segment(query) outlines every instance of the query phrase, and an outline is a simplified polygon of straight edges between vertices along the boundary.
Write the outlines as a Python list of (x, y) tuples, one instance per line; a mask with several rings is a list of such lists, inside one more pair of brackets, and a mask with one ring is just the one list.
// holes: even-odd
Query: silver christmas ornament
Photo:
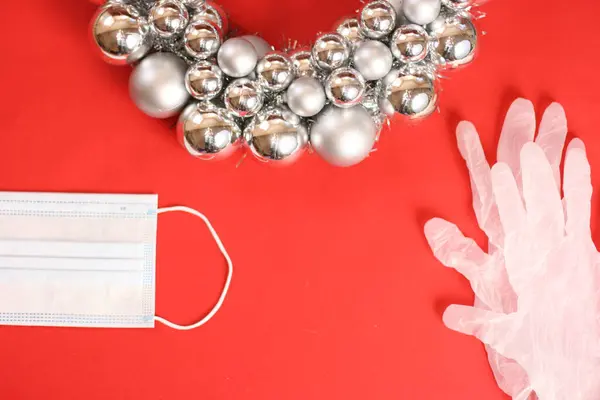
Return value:
[(349, 59), (351, 50), (349, 44), (344, 37), (337, 33), (328, 33), (318, 37), (312, 49), (313, 62), (320, 68), (327, 70), (332, 70), (346, 65)]
[(323, 87), (320, 81), (312, 77), (301, 77), (292, 82), (286, 93), (286, 100), (289, 107), (294, 113), (302, 117), (311, 117), (317, 114), (322, 110), (326, 103), (326, 95)]
[(308, 142), (308, 132), (306, 128), (302, 123), (301, 119), (284, 106), (275, 106), (263, 110), (256, 116), (246, 128), (244, 132), (244, 137), (252, 152), (259, 160), (266, 161), (291, 162), (295, 160), (307, 146)]
[(120, 65), (124, 65), (134, 63), (146, 55), (151, 48), (152, 44), (152, 36), (150, 27), (147, 22), (133, 6), (117, 3), (108, 3), (99, 9), (93, 21), (91, 30), (93, 38), (104, 60), (111, 64)]
[(477, 32), (472, 22), (467, 16), (457, 15), (446, 18), (439, 18), (430, 25), (430, 31), (432, 38), (432, 46), (435, 50), (436, 54), (435, 61), (441, 66), (445, 68), (455, 68), (469, 63), (474, 59), (477, 40)]
[(392, 6), (396, 12), (396, 15), (399, 16), (402, 14), (402, 10), (403, 0), (388, 0), (388, 1)]
[(396, 12), (393, 6), (388, 1), (382, 0), (377, 0), (366, 4), (361, 11), (359, 21), (363, 34), (368, 37), (374, 39), (381, 39), (393, 32), (396, 25)]
[(441, 7), (441, 0), (404, 0), (402, 6), (403, 14), (410, 22), (421, 25), (425, 25), (431, 23), (440, 15)]
[(224, 73), (232, 77), (240, 78), (248, 75), (253, 71), (257, 64), (258, 60), (258, 55), (253, 45), (247, 40), (238, 37), (229, 39), (223, 43), (217, 54), (217, 60), (220, 67)]
[(185, 82), (186, 88), (191, 96), (199, 100), (210, 100), (216, 97), (221, 92), (223, 85), (223, 74), (219, 67), (208, 61), (201, 61), (188, 68), (185, 78)]
[(131, 75), (129, 84), (130, 96), (139, 109), (150, 116), (158, 118), (167, 118), (176, 115), (189, 99), (189, 95), (186, 89), (184, 82), (187, 66), (181, 58), (171, 53), (154, 53), (141, 61), (135, 68)]
[(453, 10), (463, 10), (473, 6), (475, 4), (476, 0), (442, 0), (444, 5)]
[(389, 48), (381, 42), (374, 40), (367, 40), (359, 43), (356, 48), (353, 55), (354, 66), (367, 81), (379, 80), (387, 75), (392, 68), (393, 60), (392, 54)]
[(425, 29), (419, 25), (413, 24), (400, 27), (396, 30), (393, 35), (390, 42), (390, 48), (394, 57), (403, 63), (414, 63), (422, 61), (427, 57), (429, 45), (429, 38)]
[(341, 68), (332, 72), (325, 82), (325, 91), (328, 98), (336, 106), (344, 108), (349, 108), (361, 102), (364, 96), (366, 85), (365, 79), (362, 76), (357, 70), (350, 68)]
[(429, 115), (436, 110), (438, 96), (433, 79), (426, 74), (417, 71), (403, 70), (394, 70), (383, 79), (384, 91), (383, 96), (380, 102), (380, 107), (383, 112), (391, 116), (396, 112), (407, 116), (411, 118), (421, 118)]
[(310, 51), (305, 49), (300, 49), (293, 52), (290, 56), (293, 65), (294, 73), (296, 77), (314, 77), (317, 75), (315, 67), (312, 61), (312, 55)]
[(258, 63), (256, 69), (257, 80), (263, 89), (274, 92), (278, 92), (286, 89), (290, 84), (294, 77), (293, 66), (291, 60), (285, 53), (279, 52), (269, 52)]
[(359, 21), (355, 18), (347, 18), (340, 23), (336, 30), (338, 34), (342, 36), (350, 43), (355, 47), (364, 37), (362, 33)]
[(251, 43), (254, 47), (256, 51), (257, 55), (259, 59), (265, 56), (265, 55), (273, 50), (271, 46), (266, 40), (258, 36), (252, 35), (246, 35), (241, 37)]
[(177, 125), (177, 136), (179, 141), (190, 154), (196, 157), (207, 160), (224, 158), (228, 156), (235, 150), (241, 139), (242, 132), (228, 111), (218, 107), (210, 103), (195, 103), (188, 106), (181, 115)]
[(310, 139), (312, 148), (326, 161), (335, 166), (346, 167), (360, 163), (369, 155), (376, 141), (378, 129), (370, 114), (364, 107), (358, 105), (351, 108), (344, 109), (332, 106), (328, 106), (323, 112), (316, 117), (316, 122), (311, 126)]
[(186, 27), (189, 21), (189, 14), (185, 6), (180, 1), (174, 0), (160, 0), (150, 9), (149, 16), (149, 21), (155, 33), (162, 38), (170, 38), (182, 32)]
[(255, 115), (262, 108), (264, 100), (264, 96), (262, 91), (257, 83), (246, 78), (242, 78), (231, 82), (225, 91), (223, 98), (226, 106), (228, 110), (238, 117), (250, 117)]
[(208, 59), (216, 54), (221, 44), (222, 38), (222, 33), (219, 27), (213, 22), (209, 20), (200, 18), (193, 18), (185, 30), (183, 38), (184, 48), (189, 55), (197, 59)]
[(187, 0), (195, 4), (189, 5), (193, 10), (194, 17), (198, 17), (202, 19), (207, 19), (211, 21), (217, 25), (220, 29), (224, 36), (229, 30), (229, 26), (227, 17), (225, 12), (220, 5), (214, 2), (209, 0), (205, 1), (201, 0)]

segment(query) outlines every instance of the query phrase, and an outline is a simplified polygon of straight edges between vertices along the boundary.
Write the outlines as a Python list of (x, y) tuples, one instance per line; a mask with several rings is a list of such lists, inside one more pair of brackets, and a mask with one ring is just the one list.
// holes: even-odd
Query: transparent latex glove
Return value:
[(474, 307), (452, 305), (444, 312), (444, 323), (450, 328), (463, 333), (473, 335), (502, 355), (517, 362), (527, 374), (531, 387), (541, 400), (600, 400), (600, 336), (598, 324), (599, 285), (597, 279), (597, 252), (591, 240), (590, 223), (591, 197), (592, 191), (589, 165), (582, 142), (576, 139), (570, 144), (566, 157), (564, 175), (564, 210), (551, 165), (540, 147), (533, 143), (526, 143), (521, 151), (522, 197), (510, 166), (500, 162), (492, 168), (492, 186), (504, 234), (504, 257), (509, 282), (518, 298), (516, 313), (502, 313)]

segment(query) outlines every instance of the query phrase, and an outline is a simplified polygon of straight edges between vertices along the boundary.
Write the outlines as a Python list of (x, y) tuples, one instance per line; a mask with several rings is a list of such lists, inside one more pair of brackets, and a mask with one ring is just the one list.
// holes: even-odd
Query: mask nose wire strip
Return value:
[(209, 321), (220, 309), (226, 297), (231, 283), (233, 271), (233, 265), (231, 259), (217, 233), (206, 216), (191, 208), (183, 206), (175, 206), (158, 209), (158, 214), (161, 214), (171, 212), (182, 212), (191, 214), (203, 220), (212, 235), (227, 263), (228, 271), (226, 280), (220, 296), (218, 300), (210, 312), (203, 318), (199, 321), (191, 325), (178, 325), (159, 316), (155, 316), (154, 320), (176, 330), (191, 330), (200, 327)]

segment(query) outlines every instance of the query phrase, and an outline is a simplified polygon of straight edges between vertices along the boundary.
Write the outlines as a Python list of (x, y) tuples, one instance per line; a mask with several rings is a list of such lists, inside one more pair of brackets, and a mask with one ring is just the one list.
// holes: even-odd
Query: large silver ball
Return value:
[(189, 14), (186, 7), (179, 1), (175, 0), (160, 0), (150, 9), (149, 16), (149, 21), (155, 33), (162, 38), (170, 38), (184, 31), (189, 21)]
[(372, 40), (368, 40), (359, 43), (354, 52), (353, 59), (355, 68), (359, 71), (364, 78), (369, 81), (378, 80), (386, 76), (392, 68), (393, 60), (392, 54), (389, 48), (379, 41)]
[(222, 7), (213, 1), (207, 0), (187, 0), (188, 2), (193, 4), (188, 4), (193, 10), (194, 17), (198, 17), (202, 19), (207, 19), (212, 21), (219, 27), (223, 34), (226, 34), (229, 30), (229, 26), (227, 17), (225, 12)]
[(265, 55), (258, 63), (256, 67), (256, 75), (259, 83), (265, 90), (273, 92), (279, 92), (286, 89), (292, 81), (294, 77), (293, 67), (292, 62), (286, 54), (281, 52), (270, 52)]
[(292, 82), (286, 93), (286, 98), (289, 108), (296, 114), (302, 117), (311, 117), (319, 113), (325, 105), (326, 101), (326, 95), (323, 87), (320, 81), (312, 77), (301, 77)]
[(176, 115), (190, 98), (184, 83), (187, 65), (181, 58), (171, 53), (154, 53), (144, 59), (136, 66), (131, 75), (129, 84), (130, 96), (139, 109), (150, 116), (158, 118), (167, 118)]
[(255, 115), (262, 108), (264, 100), (264, 95), (257, 83), (246, 78), (242, 78), (231, 82), (225, 91), (223, 98), (225, 104), (228, 110), (232, 112), (235, 116), (242, 117), (250, 117)]
[(274, 50), (269, 43), (264, 39), (258, 36), (252, 35), (247, 35), (240, 37), (251, 43), (254, 47), (256, 51), (257, 55), (259, 59), (265, 56), (265, 55), (270, 52)]
[(293, 65), (294, 73), (296, 77), (315, 77), (317, 74), (315, 67), (312, 60), (312, 55), (310, 50), (300, 49), (293, 52), (290, 56)]
[(392, 6), (396, 12), (397, 16), (399, 16), (402, 14), (402, 10), (403, 0), (388, 0), (388, 1)]
[(316, 121), (312, 126), (310, 134), (310, 139), (313, 149), (325, 160), (334, 166), (348, 167), (359, 163), (368, 157), (376, 141), (378, 129), (376, 124), (367, 110), (359, 105), (351, 108), (344, 109), (329, 105), (322, 113), (317, 116)]
[(423, 27), (415, 24), (410, 24), (401, 27), (396, 30), (393, 35), (390, 42), (390, 48), (394, 56), (403, 63), (415, 63), (423, 60), (427, 57), (429, 44), (429, 38), (427, 33)]
[(425, 25), (431, 23), (440, 15), (441, 7), (441, 0), (405, 0), (402, 7), (404, 15), (410, 22), (421, 25)]
[(355, 18), (347, 18), (340, 23), (337, 28), (336, 31), (346, 39), (350, 43), (355, 47), (364, 37), (362, 33), (359, 21)]
[(242, 132), (228, 111), (218, 107), (210, 103), (196, 103), (188, 106), (181, 115), (177, 125), (177, 136), (179, 141), (186, 150), (193, 156), (203, 159), (210, 159), (223, 158), (230, 155), (236, 148), (240, 141)]
[(109, 63), (116, 65), (124, 65), (134, 63), (146, 55), (151, 48), (152, 44), (152, 36), (150, 27), (147, 22), (133, 6), (116, 3), (109, 3), (99, 9), (93, 20), (91, 31), (93, 39), (101, 53), (102, 58)]
[(190, 67), (187, 71), (185, 78), (185, 84), (188, 91), (191, 96), (199, 100), (210, 100), (216, 97), (221, 92), (223, 85), (223, 74), (219, 67), (208, 61), (200, 61)]
[(328, 33), (318, 37), (312, 49), (313, 62), (320, 68), (327, 70), (332, 70), (346, 65), (350, 57), (351, 49), (349, 44), (344, 37), (337, 33)]
[(473, 6), (475, 4), (476, 0), (442, 0), (444, 4), (444, 5), (453, 10), (463, 10)]
[(365, 36), (374, 39), (380, 39), (390, 34), (395, 29), (396, 23), (396, 12), (393, 7), (388, 1), (382, 0), (377, 0), (366, 4), (361, 10), (359, 20), (361, 28)]
[(231, 38), (224, 42), (219, 50), (217, 57), (218, 64), (224, 73), (232, 77), (240, 78), (248, 75), (253, 71), (257, 64), (258, 60), (258, 55), (253, 45), (247, 40), (237, 37), (239, 38)]
[(199, 18), (193, 18), (184, 32), (183, 41), (185, 51), (191, 56), (197, 59), (207, 59), (215, 55), (221, 45), (222, 37), (222, 33), (219, 27), (213, 22), (207, 19)]
[(455, 68), (469, 63), (474, 59), (477, 40), (477, 32), (471, 20), (465, 16), (458, 15), (447, 18), (439, 18), (430, 25), (430, 33), (432, 37), (432, 46), (435, 50), (436, 54), (435, 60), (441, 67), (448, 68)]
[(383, 112), (390, 116), (397, 112), (411, 118), (421, 118), (429, 115), (436, 110), (438, 96), (434, 81), (427, 74), (416, 71), (404, 70), (394, 70), (383, 79), (384, 89), (383, 97), (380, 102), (380, 107)]
[(274, 106), (261, 111), (251, 122), (244, 131), (244, 137), (252, 152), (259, 160), (264, 161), (291, 162), (295, 160), (307, 146), (308, 142), (308, 132), (306, 127), (302, 123), (301, 119), (284, 106)]
[(327, 79), (325, 83), (325, 87), (326, 95), (333, 104), (339, 107), (345, 108), (349, 108), (361, 102), (364, 96), (366, 86), (366, 82), (360, 73), (354, 69), (350, 68), (341, 68), (334, 71)]

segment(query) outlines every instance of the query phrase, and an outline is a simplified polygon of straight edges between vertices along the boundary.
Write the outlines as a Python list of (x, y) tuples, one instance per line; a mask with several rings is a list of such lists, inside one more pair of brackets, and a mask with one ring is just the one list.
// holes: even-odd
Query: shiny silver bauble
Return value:
[(340, 68), (332, 72), (325, 82), (325, 91), (328, 98), (335, 106), (346, 108), (352, 107), (361, 102), (365, 94), (366, 84), (365, 80), (357, 70), (350, 68)]
[(229, 39), (223, 43), (217, 55), (218, 64), (226, 75), (237, 78), (245, 77), (255, 70), (258, 60), (258, 56), (255, 48), (250, 42), (240, 37)]
[(415, 24), (411, 24), (409, 25), (405, 25), (397, 29), (392, 36), (390, 43), (390, 48), (393, 56), (403, 63), (414, 63), (422, 61), (426, 58), (429, 50), (429, 36), (424, 28)]
[(187, 9), (184, 4), (177, 0), (160, 0), (150, 9), (149, 16), (149, 22), (154, 32), (161, 38), (170, 38), (183, 32), (189, 21), (189, 14)]
[(378, 0), (367, 3), (360, 12), (359, 19), (360, 24), (363, 34), (368, 37), (374, 39), (381, 39), (393, 32), (396, 26), (396, 12), (393, 6), (388, 1), (382, 0)]
[(358, 19), (354, 18), (347, 18), (340, 23), (335, 31), (342, 36), (351, 44), (355, 47), (360, 41), (364, 39)]
[(406, 70), (394, 70), (384, 78), (383, 82), (384, 88), (383, 96), (380, 101), (380, 105), (381, 111), (390, 116), (397, 112), (411, 118), (421, 118), (429, 115), (436, 110), (438, 97), (437, 91), (434, 80), (425, 73), (416, 71)]
[(279, 92), (285, 90), (290, 84), (294, 78), (293, 64), (289, 57), (284, 52), (270, 52), (265, 55), (258, 63), (255, 70), (257, 80), (263, 89), (272, 92)]
[(210, 100), (216, 97), (221, 91), (223, 87), (223, 74), (218, 66), (208, 61), (200, 61), (188, 68), (185, 78), (185, 85), (190, 95), (196, 99), (201, 100)]
[(351, 166), (359, 163), (368, 157), (375, 144), (378, 132), (378, 128), (370, 113), (362, 106), (358, 105), (351, 108), (344, 109), (333, 106), (329, 106), (316, 117), (315, 123), (311, 126), (310, 139), (312, 148), (326, 161), (334, 166), (345, 167)]
[(286, 101), (290, 109), (296, 114), (302, 117), (311, 117), (317, 114), (322, 110), (326, 103), (326, 95), (323, 87), (320, 81), (312, 77), (304, 76), (306, 77), (301, 77), (292, 82), (286, 93)]
[(176, 115), (188, 101), (189, 96), (184, 83), (187, 65), (182, 59), (171, 53), (154, 53), (145, 58), (136, 66), (131, 75), (129, 84), (130, 96), (139, 109), (150, 116), (158, 118), (167, 118)]
[(434, 61), (444, 68), (455, 68), (469, 63), (474, 59), (477, 42), (477, 32), (471, 20), (465, 16), (458, 15), (445, 18), (440, 18), (431, 24), (429, 28), (432, 39), (432, 47), (435, 52)]
[(240, 142), (242, 131), (229, 112), (210, 103), (195, 103), (188, 106), (182, 113), (177, 125), (177, 136), (179, 141), (186, 150), (193, 156), (203, 159), (210, 159), (223, 158), (230, 155), (236, 148)]
[(441, 7), (441, 0), (403, 0), (402, 11), (403, 9), (403, 14), (410, 22), (421, 25), (425, 25), (434, 21), (440, 15)]
[(290, 58), (292, 62), (294, 73), (296, 77), (315, 77), (317, 74), (314, 64), (313, 64), (311, 51), (307, 49), (300, 49), (291, 53)]
[(366, 40), (359, 43), (356, 47), (353, 56), (354, 66), (367, 81), (371, 81), (378, 80), (386, 76), (391, 70), (393, 62), (393, 57), (391, 51), (386, 45), (379, 41), (373, 40)]
[(257, 114), (260, 109), (262, 108), (264, 100), (264, 95), (262, 90), (256, 82), (246, 78), (242, 78), (231, 82), (224, 92), (223, 100), (228, 110), (238, 117), (251, 117)]
[(194, 17), (199, 17), (203, 19), (208, 19), (215, 23), (219, 27), (223, 34), (228, 33), (229, 29), (229, 25), (227, 17), (225, 12), (223, 8), (218, 4), (213, 1), (207, 0), (187, 0), (196, 3), (190, 6), (193, 10)]
[(308, 142), (308, 133), (307, 129), (303, 124), (301, 118), (292, 112), (285, 106), (275, 106), (260, 111), (252, 120), (244, 131), (244, 137), (253, 154), (261, 161), (291, 162), (295, 160), (307, 146)]
[(117, 3), (108, 3), (100, 8), (93, 19), (91, 30), (92, 36), (104, 60), (111, 64), (120, 65), (132, 64), (146, 55), (151, 48), (153, 36), (150, 27), (148, 23), (133, 6)]
[(477, 0), (442, 0), (443, 4), (447, 7), (453, 10), (464, 10), (475, 5), (476, 1)]
[(320, 68), (326, 70), (331, 70), (342, 67), (348, 63), (350, 57), (351, 51), (350, 45), (344, 37), (337, 33), (327, 33), (318, 37), (312, 49), (312, 55), (314, 64)]
[(207, 19), (195, 17), (189, 24), (185, 30), (183, 37), (184, 48), (187, 53), (194, 58), (199, 59), (207, 59), (214, 56), (220, 48), (222, 40), (222, 30), (212, 21)]

